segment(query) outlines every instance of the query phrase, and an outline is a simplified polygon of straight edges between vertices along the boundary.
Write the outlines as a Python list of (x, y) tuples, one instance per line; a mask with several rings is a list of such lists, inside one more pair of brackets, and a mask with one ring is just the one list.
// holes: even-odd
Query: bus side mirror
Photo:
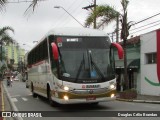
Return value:
[(119, 59), (123, 59), (124, 53), (123, 49), (121, 45), (117, 43), (111, 43), (111, 46), (116, 47), (118, 51), (118, 53)]
[(51, 42), (53, 56), (54, 60), (57, 61), (59, 56), (58, 52), (58, 48), (56, 44), (53, 42), (52, 44)]

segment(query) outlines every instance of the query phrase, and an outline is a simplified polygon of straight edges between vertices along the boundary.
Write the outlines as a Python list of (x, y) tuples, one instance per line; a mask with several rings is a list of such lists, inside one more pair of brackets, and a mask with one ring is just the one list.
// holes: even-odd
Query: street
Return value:
[[(6, 84), (4, 80), (3, 84), (4, 86), (7, 90), (11, 98), (11, 100), (15, 105), (18, 111), (49, 111), (49, 113), (51, 112), (54, 114), (56, 114), (56, 120), (64, 120), (62, 119), (69, 120), (76, 119), (81, 120), (85, 120), (89, 118), (90, 119), (97, 119), (106, 120), (106, 115), (99, 117), (95, 114), (102, 113), (100, 114), (104, 113), (105, 115), (105, 111), (111, 112), (114, 111), (160, 111), (160, 105), (158, 104), (138, 103), (129, 102), (117, 101), (108, 102), (100, 103), (97, 105), (78, 104), (74, 105), (65, 105), (57, 107), (50, 106), (45, 98), (40, 97), (34, 98), (33, 98), (31, 93), (30, 90), (25, 87), (25, 82), (14, 81), (12, 87), (6, 87)], [(132, 117), (128, 118), (124, 117), (107, 117), (108, 120), (133, 120), (137, 120), (135, 119), (142, 120), (146, 120), (146, 119), (150, 120), (150, 119), (154, 120), (158, 120), (158, 118), (151, 117), (153, 118), (147, 117)], [(42, 117), (41, 120), (49, 120), (54, 119), (51, 117)], [(30, 120), (39, 119), (41, 118), (23, 118), (23, 120)], [(65, 116), (66, 116), (67, 113), (67, 117), (62, 117)], [(70, 112), (67, 111), (71, 110), (70, 111)], [(88, 114), (88, 118), (87, 116)]]

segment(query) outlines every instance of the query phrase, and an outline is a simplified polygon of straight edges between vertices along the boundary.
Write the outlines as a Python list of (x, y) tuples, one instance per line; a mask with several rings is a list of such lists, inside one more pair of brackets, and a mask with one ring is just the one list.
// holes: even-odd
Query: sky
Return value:
[[(19, 3), (8, 3), (3, 11), (0, 12), (0, 27), (8, 26), (12, 27), (15, 31), (15, 33), (14, 34), (10, 33), (10, 34), (19, 44), (19, 45), (27, 51), (29, 51), (36, 43), (37, 42), (33, 43), (33, 41), (37, 41), (41, 40), (47, 32), (53, 28), (62, 27), (83, 27), (68, 14), (69, 12), (76, 19), (81, 23), (84, 24), (89, 11), (82, 9), (84, 7), (92, 4), (94, 0), (46, 0), (41, 2), (40, 1), (36, 7), (34, 12), (31, 11), (33, 10), (28, 11), (25, 15), (26, 8), (27, 9), (30, 4), (30, 3), (23, 2)], [(128, 21), (138, 22), (139, 21), (154, 15), (160, 12), (159, 8), (160, 2), (159, 0), (129, 0), (128, 11)], [(131, 31), (130, 32), (131, 35), (135, 36), (149, 32), (154, 30), (160, 28), (160, 15), (157, 15), (157, 16), (153, 18), (133, 26), (132, 27), (131, 29), (136, 29)], [(112, 6), (118, 11), (122, 13), (122, 7), (120, 3), (121, 0), (97, 0), (97, 5), (104, 5), (106, 4)], [(115, 29), (115, 22), (114, 22), (109, 25), (105, 27), (104, 31), (107, 33), (112, 33)], [(67, 12), (68, 10), (68, 13), (61, 9), (57, 9), (53, 7), (55, 6), (62, 6)], [(18, 0), (8, 0), (14, 2), (18, 1)], [(151, 24), (150, 23), (152, 23), (155, 22), (154, 24)], [(147, 27), (142, 27), (143, 25)], [(150, 25), (147, 26), (147, 24), (150, 24)], [(19, 1), (23, 1), (24, 0), (20, 0)], [(141, 28), (137, 29), (139, 27)], [(155, 27), (150, 27), (153, 26)]]

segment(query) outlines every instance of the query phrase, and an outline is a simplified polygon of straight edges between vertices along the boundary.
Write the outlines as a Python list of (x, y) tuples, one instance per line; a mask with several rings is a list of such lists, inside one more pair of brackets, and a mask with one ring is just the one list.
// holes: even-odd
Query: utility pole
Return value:
[(96, 29), (96, 15), (97, 17), (96, 12), (96, 0), (94, 0), (94, 29)]
[[(87, 6), (82, 8), (83, 9), (87, 9), (85, 10), (91, 9), (94, 14), (94, 17), (93, 20), (94, 18), (93, 23), (93, 28), (96, 29), (97, 28), (96, 23), (96, 16), (97, 18), (96, 12), (96, 8), (97, 4), (96, 6), (96, 0), (94, 0), (94, 4), (92, 5)], [(92, 9), (93, 8), (95, 9)]]
[(119, 42), (119, 14), (117, 14), (116, 25), (116, 42)]

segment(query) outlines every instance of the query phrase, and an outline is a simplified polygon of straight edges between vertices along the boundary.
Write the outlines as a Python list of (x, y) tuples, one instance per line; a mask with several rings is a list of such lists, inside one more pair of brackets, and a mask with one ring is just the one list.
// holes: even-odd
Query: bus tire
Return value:
[(31, 89), (32, 95), (35, 99), (37, 96), (37, 95), (34, 91), (34, 87), (32, 82)]
[(54, 102), (51, 97), (51, 91), (49, 85), (47, 85), (47, 97), (50, 105), (56, 107), (58, 106), (58, 103)]

